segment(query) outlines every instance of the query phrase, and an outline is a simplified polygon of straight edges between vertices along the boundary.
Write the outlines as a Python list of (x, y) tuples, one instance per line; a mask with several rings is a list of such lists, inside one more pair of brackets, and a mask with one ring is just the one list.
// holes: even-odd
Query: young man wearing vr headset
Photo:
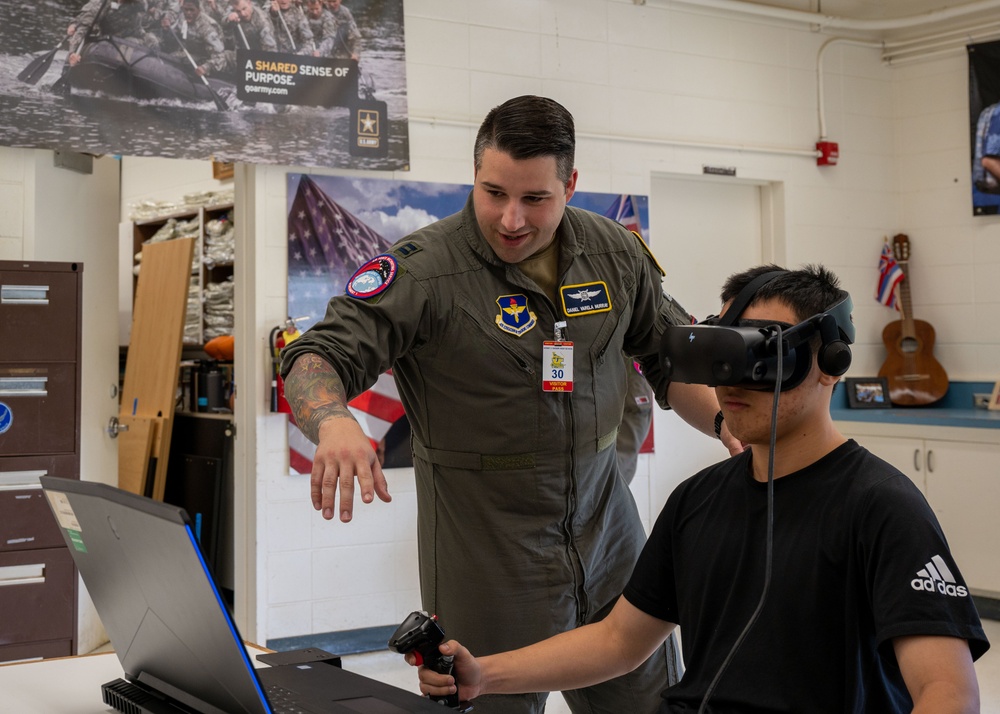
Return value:
[(789, 272), (772, 264), (731, 276), (723, 287), (723, 316), (699, 326), (674, 328), (664, 336), (661, 361), (674, 380), (713, 384), (731, 433), (750, 445), (745, 452), (706, 469), (681, 484), (668, 498), (622, 596), (607, 618), (518, 650), (477, 658), (455, 640), (441, 645), (441, 653), (455, 656), (453, 676), (420, 669), (421, 690), (436, 695), (457, 691), (464, 700), (486, 693), (561, 690), (584, 686), (630, 671), (680, 625), (686, 670), (680, 682), (665, 691), (659, 712), (979, 712), (979, 690), (973, 663), (989, 647), (976, 610), (939, 525), (924, 497), (905, 475), (838, 432), (829, 411), (833, 387), (850, 365), (851, 302), (833, 274), (817, 265)]

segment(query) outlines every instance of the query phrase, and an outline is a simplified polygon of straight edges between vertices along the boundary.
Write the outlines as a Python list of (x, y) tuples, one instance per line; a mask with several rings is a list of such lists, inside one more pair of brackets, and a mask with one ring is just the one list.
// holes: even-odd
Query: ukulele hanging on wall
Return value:
[(943, 398), (948, 389), (948, 377), (943, 367), (932, 354), (935, 337), (934, 328), (926, 321), (914, 319), (911, 300), (911, 281), (908, 266), (910, 247), (908, 236), (898, 233), (893, 239), (893, 248), (896, 261), (903, 271), (904, 278), (900, 284), (901, 319), (888, 323), (883, 330), (882, 338), (888, 353), (878, 376), (887, 378), (892, 404), (902, 406), (919, 406), (932, 404)]

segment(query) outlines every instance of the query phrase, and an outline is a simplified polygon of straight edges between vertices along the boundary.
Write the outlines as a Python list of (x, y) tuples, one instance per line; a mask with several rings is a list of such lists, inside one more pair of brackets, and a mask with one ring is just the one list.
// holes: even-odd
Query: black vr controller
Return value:
[(801, 383), (811, 368), (812, 354), (809, 342), (818, 333), (821, 342), (817, 357), (820, 370), (835, 377), (846, 373), (851, 363), (850, 344), (854, 341), (855, 329), (851, 320), (852, 300), (846, 291), (828, 309), (793, 326), (764, 321), (738, 319), (758, 289), (783, 272), (772, 272), (752, 281), (733, 302), (723, 318), (712, 317), (697, 325), (667, 327), (660, 342), (660, 364), (666, 376), (675, 381), (713, 386), (735, 386), (758, 390), (774, 390), (777, 381), (779, 332), (781, 348), (782, 390), (789, 390)]
[[(388, 642), (389, 649), (404, 655), (414, 651), (417, 665), (423, 665), (441, 674), (451, 674), (454, 657), (441, 654), (438, 647), (444, 640), (446, 634), (434, 615), (429, 615), (424, 611), (413, 611), (399, 626)], [(465, 713), (473, 708), (470, 704), (460, 702), (457, 690), (456, 693), (444, 696), (428, 696), (432, 700)]]

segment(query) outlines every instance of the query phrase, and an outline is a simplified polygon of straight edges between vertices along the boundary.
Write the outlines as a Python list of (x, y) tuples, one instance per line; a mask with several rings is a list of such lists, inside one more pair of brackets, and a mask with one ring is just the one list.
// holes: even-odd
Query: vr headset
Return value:
[(739, 317), (761, 287), (787, 271), (772, 271), (759, 276), (742, 289), (723, 318), (714, 316), (697, 325), (668, 327), (660, 342), (660, 364), (666, 376), (675, 381), (713, 386), (735, 386), (756, 390), (772, 390), (776, 387), (779, 355), (777, 335), (781, 331), (781, 390), (789, 390), (801, 383), (811, 368), (812, 354), (809, 342), (818, 333), (822, 342), (818, 351), (818, 366), (826, 374), (836, 377), (846, 373), (851, 363), (850, 345), (855, 339), (855, 328), (851, 319), (853, 304), (849, 294), (843, 290), (834, 304), (824, 311), (793, 326), (758, 320), (740, 321)]

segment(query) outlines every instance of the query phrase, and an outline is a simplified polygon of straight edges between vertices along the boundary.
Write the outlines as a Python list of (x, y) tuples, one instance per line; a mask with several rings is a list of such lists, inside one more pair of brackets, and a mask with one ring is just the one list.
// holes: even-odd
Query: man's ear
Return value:
[(578, 176), (578, 170), (574, 167), (569, 181), (565, 184), (566, 192), (566, 202), (569, 202), (575, 192)]
[(841, 380), (842, 376), (835, 376), (827, 374), (821, 370), (819, 370), (820, 382), (823, 386), (829, 386), (831, 387), (835, 385)]

